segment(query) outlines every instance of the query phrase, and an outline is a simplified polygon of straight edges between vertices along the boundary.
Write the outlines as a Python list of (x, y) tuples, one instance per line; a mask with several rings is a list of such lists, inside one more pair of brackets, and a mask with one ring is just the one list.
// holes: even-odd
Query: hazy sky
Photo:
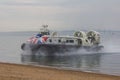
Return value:
[(90, 29), (111, 30), (120, 30), (120, 0), (0, 0), (0, 31), (23, 31), (38, 30), (42, 24), (48, 24), (50, 29), (53, 30), (71, 30)]

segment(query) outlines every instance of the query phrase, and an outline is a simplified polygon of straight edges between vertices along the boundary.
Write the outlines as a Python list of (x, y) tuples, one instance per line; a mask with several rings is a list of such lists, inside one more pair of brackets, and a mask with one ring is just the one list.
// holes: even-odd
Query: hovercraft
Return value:
[(102, 47), (104, 46), (100, 45), (100, 33), (96, 31), (88, 31), (90, 32), (79, 31), (73, 32), (75, 33), (71, 36), (58, 35), (57, 32), (52, 32), (51, 34), (48, 28), (48, 25), (44, 25), (40, 30), (41, 31), (37, 34), (28, 39), (26, 42), (21, 45), (21, 49), (24, 51), (28, 49), (28, 47), (30, 51), (31, 50), (34, 54), (34, 52), (39, 51), (46, 53), (54, 53), (58, 52), (56, 53), (60, 52), (63, 53), (69, 51), (70, 51), (81, 49), (85, 49), (87, 51), (99, 51), (104, 48)]

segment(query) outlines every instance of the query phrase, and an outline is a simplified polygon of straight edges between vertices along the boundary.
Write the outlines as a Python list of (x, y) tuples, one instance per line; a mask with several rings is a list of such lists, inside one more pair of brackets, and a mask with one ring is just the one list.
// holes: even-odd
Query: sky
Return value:
[(49, 29), (54, 30), (120, 30), (120, 0), (0, 0), (0, 32), (5, 31), (34, 31), (38, 30), (41, 26), (45, 24), (49, 25)]

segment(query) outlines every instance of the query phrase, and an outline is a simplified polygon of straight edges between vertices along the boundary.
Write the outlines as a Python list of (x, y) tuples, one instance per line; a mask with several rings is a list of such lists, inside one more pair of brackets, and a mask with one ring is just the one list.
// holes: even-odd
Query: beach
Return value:
[(19, 64), (7, 63), (2, 63), (1, 61), (0, 66), (0, 80), (120, 80), (120, 76), (107, 75), (105, 74), (92, 73), (79, 71), (67, 70), (60, 69), (47, 67), (40, 66), (28, 65)]

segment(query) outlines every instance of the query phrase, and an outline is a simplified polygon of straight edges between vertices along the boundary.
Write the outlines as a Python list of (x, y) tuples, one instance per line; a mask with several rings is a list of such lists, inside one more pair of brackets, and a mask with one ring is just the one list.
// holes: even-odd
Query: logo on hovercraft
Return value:
[(28, 39), (27, 42), (29, 42), (33, 44), (41, 44), (47, 41), (48, 37), (46, 35), (42, 36), (38, 34)]

